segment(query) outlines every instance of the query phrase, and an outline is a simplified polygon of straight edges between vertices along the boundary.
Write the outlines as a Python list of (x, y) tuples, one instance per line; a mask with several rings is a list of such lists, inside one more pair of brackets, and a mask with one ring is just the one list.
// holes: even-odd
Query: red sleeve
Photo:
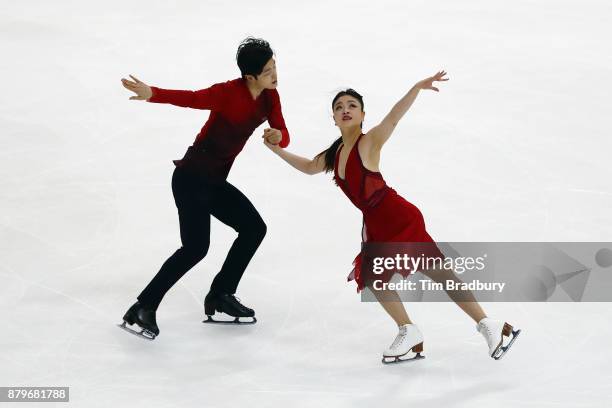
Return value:
[(279, 142), (279, 146), (283, 148), (287, 147), (289, 145), (290, 139), (289, 133), (286, 127), (284, 119), (282, 113), (280, 99), (278, 92), (275, 90), (273, 90), (272, 95), (272, 106), (271, 111), (268, 116), (268, 122), (271, 128), (277, 129), (281, 131), (282, 137), (281, 141)]
[(216, 110), (220, 110), (223, 103), (226, 92), (226, 85), (223, 83), (215, 84), (208, 88), (196, 91), (184, 90), (172, 90), (155, 87), (151, 87), (153, 93), (152, 97), (148, 99), (149, 102), (156, 103), (166, 103), (178, 106), (197, 109)]

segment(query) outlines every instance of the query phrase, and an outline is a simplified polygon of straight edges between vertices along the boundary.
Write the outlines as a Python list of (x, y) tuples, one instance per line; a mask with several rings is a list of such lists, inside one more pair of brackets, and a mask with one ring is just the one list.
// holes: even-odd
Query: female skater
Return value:
[[(351, 89), (340, 92), (333, 98), (332, 105), (334, 122), (342, 134), (331, 146), (310, 160), (291, 153), (271, 143), (264, 133), (264, 142), (271, 150), (296, 169), (310, 175), (322, 172), (333, 172), (336, 183), (353, 203), (362, 211), (364, 220), (363, 242), (434, 242), (426, 230), (422, 214), (417, 207), (405, 200), (386, 184), (379, 170), (379, 161), (381, 148), (391, 135), (397, 124), (410, 107), (421, 90), (440, 91), (432, 83), (439, 81), (448, 81), (443, 70), (433, 76), (417, 82), (403, 98), (394, 106), (381, 123), (364, 134), (361, 129), (365, 115), (362, 95)], [(383, 354), (383, 363), (422, 358), (423, 336), (417, 326), (411, 322), (397, 292), (389, 290), (374, 290), (370, 280), (361, 276), (361, 253), (355, 260), (353, 270), (349, 278), (355, 278), (359, 290), (368, 286), (387, 313), (392, 317), (399, 327), (399, 333), (391, 345)], [(486, 339), (491, 357), (498, 359), (508, 350), (520, 330), (514, 330), (511, 325), (489, 319), (469, 291), (447, 291), (448, 295), (477, 323), (477, 329)], [(420, 271), (435, 282), (455, 281), (460, 282), (452, 270), (440, 268)], [(509, 340), (504, 346), (504, 336)], [(437, 256), (443, 256), (437, 249)]]
[[(166, 292), (189, 270), (206, 256), (210, 242), (210, 219), (211, 215), (238, 232), (238, 236), (231, 247), (219, 272), (213, 281), (204, 303), (207, 322), (219, 322), (211, 317), (218, 311), (234, 317), (233, 323), (241, 323), (239, 316), (253, 319), (248, 323), (255, 323), (255, 311), (241, 304), (234, 295), (243, 273), (266, 234), (266, 225), (250, 200), (226, 180), (234, 161), (255, 129), (267, 120), (271, 127), (266, 133), (268, 142), (284, 147), (289, 144), (289, 135), (283, 118), (277, 86), (277, 72), (272, 50), (267, 41), (249, 37), (240, 44), (236, 57), (242, 76), (234, 80), (215, 84), (208, 88), (196, 91), (163, 89), (149, 86), (135, 78), (122, 80), (123, 87), (137, 94), (129, 99), (211, 110), (210, 116), (182, 160), (176, 160), (172, 181), (172, 190), (178, 211), (182, 246), (166, 260), (156, 275), (140, 294), (124, 316), (121, 327), (152, 340), (160, 333), (156, 321), (156, 311)], [(140, 333), (129, 329), (128, 324), (140, 326)]]

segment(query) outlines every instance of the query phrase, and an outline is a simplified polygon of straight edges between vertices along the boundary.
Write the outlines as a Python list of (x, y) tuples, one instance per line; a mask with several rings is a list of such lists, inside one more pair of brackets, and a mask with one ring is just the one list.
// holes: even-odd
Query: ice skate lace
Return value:
[(407, 334), (406, 332), (400, 332), (396, 337), (390, 348), (393, 349), (397, 348), (398, 346), (402, 344)]
[(246, 307), (245, 308), (247, 307), (243, 305), (240, 298), (234, 295), (230, 295), (231, 298), (242, 307)]
[[(480, 326), (481, 332), (490, 342), (493, 338), (493, 332), (492, 332), (490, 327), (487, 325), (481, 323)], [(486, 336), (484, 332), (483, 334), (483, 329), (486, 331)]]

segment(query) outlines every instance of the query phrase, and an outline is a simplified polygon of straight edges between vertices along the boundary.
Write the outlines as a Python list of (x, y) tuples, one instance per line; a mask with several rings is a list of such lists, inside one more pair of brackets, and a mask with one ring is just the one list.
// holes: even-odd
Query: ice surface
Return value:
[(310, 157), (338, 137), (330, 115), (331, 98), (340, 87), (353, 86), (365, 96), (366, 129), (372, 127), (415, 82), (444, 68), (451, 78), (438, 93), (423, 92), (383, 150), (382, 171), (389, 184), (423, 211), (430, 234), (439, 241), (612, 241), (609, 98), (612, 63), (609, 41), (612, 5), (605, 1), (377, 1), (233, 2), (211, 1), (151, 2), (85, 2), (61, 1), (4, 2), (0, 15), (2, 91), (0, 95), (0, 278), (0, 385), (70, 386), (73, 407), (370, 407), (375, 406), (464, 407), (599, 407), (611, 404), (610, 303), (484, 304), (488, 314), (517, 324), (524, 332), (502, 362), (486, 358), (486, 346), (473, 324), (454, 304), (407, 304), (408, 311), (424, 332), (426, 359), (411, 365), (383, 366), (379, 357), (397, 333), (393, 324), (378, 305), (361, 303), (353, 285), (344, 282), (360, 241), (361, 216), (327, 176), (304, 177), (284, 164), (261, 144), (262, 128), (256, 131), (235, 164), (229, 179), (253, 201), (268, 224), (268, 235), (241, 282), (239, 297), (257, 310), (257, 326), (223, 327), (203, 325), (202, 299), (236, 233), (214, 221), (210, 255), (167, 294), (157, 316), (162, 335), (153, 342), (145, 342), (114, 327), (137, 294), (179, 244), (178, 222), (170, 188), (172, 160), (181, 157), (207, 117), (207, 112), (130, 101), (119, 80), (131, 73), (149, 84), (170, 88), (196, 89), (239, 76), (234, 60), (236, 45), (249, 34), (269, 39), (276, 52), (283, 111), (293, 140), (289, 150)]

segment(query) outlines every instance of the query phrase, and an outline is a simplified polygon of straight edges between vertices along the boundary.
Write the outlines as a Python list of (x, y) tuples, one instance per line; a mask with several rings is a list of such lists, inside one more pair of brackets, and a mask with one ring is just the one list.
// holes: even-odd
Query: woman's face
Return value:
[(357, 126), (360, 126), (363, 121), (365, 114), (362, 110), (360, 102), (354, 97), (350, 95), (344, 95), (336, 100), (332, 108), (335, 125), (341, 128)]

